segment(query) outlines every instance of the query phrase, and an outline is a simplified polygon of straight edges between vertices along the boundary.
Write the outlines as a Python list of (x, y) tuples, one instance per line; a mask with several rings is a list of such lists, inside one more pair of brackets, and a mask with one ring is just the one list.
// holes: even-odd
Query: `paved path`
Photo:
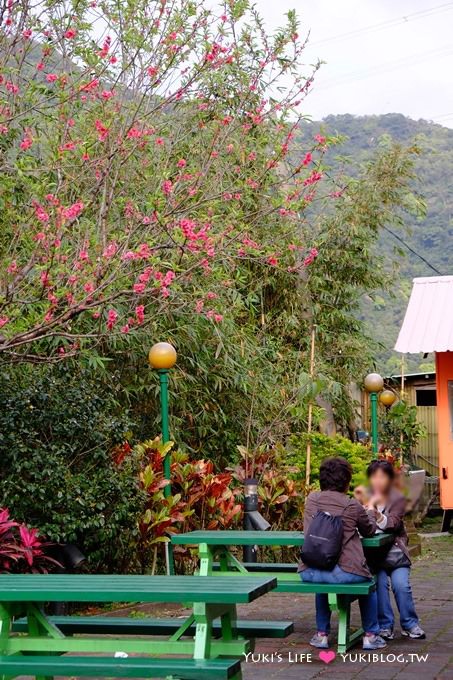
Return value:
[[(253, 618), (286, 618), (294, 620), (296, 629), (292, 636), (283, 641), (261, 640), (257, 642), (255, 657), (244, 665), (244, 680), (307, 680), (314, 678), (385, 680), (398, 679), (453, 680), (453, 536), (424, 541), (423, 556), (414, 563), (412, 580), (417, 609), (427, 636), (426, 641), (413, 641), (402, 638), (399, 631), (394, 641), (389, 643), (375, 660), (362, 652), (360, 646), (355, 647), (344, 659), (338, 656), (328, 664), (319, 659), (319, 653), (312, 650), (306, 643), (313, 631), (314, 619), (313, 597), (288, 594), (270, 594), (243, 610), (243, 615)], [(417, 659), (417, 655), (423, 655), (425, 660)], [(353, 620), (358, 620), (356, 610)], [(310, 661), (304, 655), (311, 655)]]

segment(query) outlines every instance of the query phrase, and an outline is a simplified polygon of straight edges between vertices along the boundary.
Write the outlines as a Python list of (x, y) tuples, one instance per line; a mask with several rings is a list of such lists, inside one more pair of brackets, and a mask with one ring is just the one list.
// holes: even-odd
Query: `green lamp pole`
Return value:
[(383, 389), (384, 381), (380, 375), (376, 373), (369, 373), (364, 380), (364, 384), (366, 391), (370, 394), (371, 414), (371, 428), (372, 450), (375, 458), (377, 457), (378, 449), (378, 394)]
[[(160, 383), (160, 401), (162, 440), (164, 445), (170, 440), (169, 429), (169, 410), (168, 387), (168, 378), (169, 370), (175, 365), (177, 357), (176, 349), (170, 344), (165, 342), (161, 342), (154, 345), (151, 349), (148, 356), (148, 361), (152, 368), (157, 369)], [(171, 496), (171, 456), (169, 451), (165, 456), (163, 463), (164, 478), (170, 482), (164, 488), (164, 496), (167, 498)], [(174, 564), (171, 544), (166, 543), (166, 551), (167, 573), (174, 574)]]

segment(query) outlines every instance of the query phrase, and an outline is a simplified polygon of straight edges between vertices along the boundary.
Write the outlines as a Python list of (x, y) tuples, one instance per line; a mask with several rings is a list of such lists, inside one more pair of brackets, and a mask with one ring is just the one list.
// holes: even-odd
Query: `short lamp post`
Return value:
[[(177, 352), (171, 344), (165, 342), (161, 342), (152, 346), (149, 352), (148, 359), (150, 366), (158, 371), (160, 383), (160, 400), (162, 441), (164, 445), (170, 440), (169, 429), (169, 412), (168, 389), (168, 374), (170, 369), (175, 365), (177, 358)], [(164, 457), (163, 466), (164, 478), (169, 482), (164, 488), (164, 496), (167, 498), (171, 496), (171, 456), (169, 451)], [(175, 573), (172, 547), (171, 543), (165, 543), (166, 551), (166, 556), (167, 574), (172, 575)]]
[(378, 449), (378, 394), (382, 391), (384, 384), (383, 378), (377, 373), (371, 373), (366, 376), (364, 382), (365, 390), (370, 394), (371, 412), (371, 428), (372, 450), (375, 458), (377, 457)]
[[(168, 376), (169, 370), (175, 365), (177, 357), (176, 349), (170, 344), (165, 342), (161, 342), (154, 345), (149, 352), (148, 360), (152, 368), (157, 369), (159, 375), (160, 385), (160, 403), (161, 417), (162, 439), (164, 445), (170, 440), (169, 431), (169, 413), (168, 390)], [(170, 455), (168, 452), (163, 460), (164, 478), (170, 481), (171, 477), (171, 464)], [(164, 487), (164, 495), (167, 497), (171, 495), (170, 483)]]

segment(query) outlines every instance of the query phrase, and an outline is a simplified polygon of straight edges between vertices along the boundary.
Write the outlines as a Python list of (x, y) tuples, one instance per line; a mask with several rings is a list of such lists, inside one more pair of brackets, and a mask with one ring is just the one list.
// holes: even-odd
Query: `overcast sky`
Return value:
[(310, 43), (306, 53), (307, 64), (319, 58), (326, 62), (318, 73), (311, 95), (306, 99), (306, 112), (316, 120), (329, 114), (348, 113), (360, 115), (399, 112), (416, 119), (424, 118), (453, 128), (453, 1), (437, 0), (254, 0), (269, 29), (273, 29), (282, 24), (282, 15), (290, 9), (295, 9), (301, 21), (299, 35), (303, 35), (310, 30)]

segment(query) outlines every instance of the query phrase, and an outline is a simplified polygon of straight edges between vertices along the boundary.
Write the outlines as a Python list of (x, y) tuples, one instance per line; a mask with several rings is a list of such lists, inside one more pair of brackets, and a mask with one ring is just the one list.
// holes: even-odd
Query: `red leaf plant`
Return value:
[(0, 573), (10, 572), (15, 573), (45, 573), (53, 566), (59, 566), (58, 562), (46, 554), (46, 549), (50, 544), (41, 540), (38, 530), (34, 528), (29, 528), (25, 525), (10, 519), (9, 509), (0, 509)]

